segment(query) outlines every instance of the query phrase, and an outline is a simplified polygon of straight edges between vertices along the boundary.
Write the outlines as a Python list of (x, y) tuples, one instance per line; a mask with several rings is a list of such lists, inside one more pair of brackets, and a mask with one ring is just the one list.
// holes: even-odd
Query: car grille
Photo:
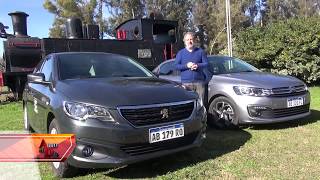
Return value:
[(295, 107), (280, 109), (274, 109), (273, 112), (275, 118), (277, 118), (289, 116), (301, 114), (309, 112), (309, 108), (310, 104), (306, 104), (308, 105), (304, 105)]
[[(127, 120), (135, 126), (140, 126), (151, 125), (161, 123), (171, 122), (180, 120), (185, 119), (190, 117), (193, 111), (195, 105), (195, 101), (187, 101), (187, 102), (168, 104), (155, 105), (145, 106), (122, 107), (118, 108), (120, 112), (121, 115)], [(164, 111), (165, 109), (167, 113), (162, 112)]]
[(273, 88), (272, 90), (271, 97), (287, 97), (291, 96), (302, 95), (306, 94), (307, 91), (306, 90), (304, 85), (296, 85), (298, 86), (285, 87)]
[(150, 144), (151, 143), (145, 143), (133, 144), (122, 146), (119, 148), (128, 154), (132, 156), (151, 153), (164, 150), (168, 150), (177, 148), (185, 146), (192, 144), (195, 140), (199, 133), (198, 131), (196, 132), (190, 133), (182, 137), (175, 139), (168, 140)]
[(310, 103), (305, 105), (295, 107), (279, 109), (271, 109), (264, 111), (262, 111), (262, 117), (267, 118), (278, 118), (291, 116), (305, 113), (309, 112)]

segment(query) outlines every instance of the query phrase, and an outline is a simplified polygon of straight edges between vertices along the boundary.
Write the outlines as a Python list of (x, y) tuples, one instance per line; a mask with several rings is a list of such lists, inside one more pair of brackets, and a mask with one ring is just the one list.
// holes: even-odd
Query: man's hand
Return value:
[(192, 62), (188, 62), (187, 65), (187, 67), (191, 70), (195, 70), (199, 67), (198, 66), (197, 64)]
[(198, 66), (196, 63), (193, 63), (192, 68), (191, 66), (191, 70), (197, 70)]
[(193, 62), (188, 62), (187, 65), (187, 66), (190, 70), (194, 64)]
[(199, 67), (198, 66), (197, 64), (192, 62), (188, 62), (187, 65), (187, 67), (191, 70), (195, 70)]

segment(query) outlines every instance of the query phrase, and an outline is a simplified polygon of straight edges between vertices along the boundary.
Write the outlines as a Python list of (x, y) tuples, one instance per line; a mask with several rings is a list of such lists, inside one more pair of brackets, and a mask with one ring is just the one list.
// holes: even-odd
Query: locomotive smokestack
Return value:
[(16, 12), (9, 13), (8, 15), (10, 15), (12, 19), (13, 28), (14, 32), (14, 35), (17, 37), (24, 37), (28, 36), (27, 33), (27, 18), (29, 15), (23, 12), (16, 11)]
[(73, 18), (75, 17), (67, 19), (66, 26), (66, 37), (69, 39), (76, 39), (83, 38), (82, 25), (82, 21), (78, 18)]

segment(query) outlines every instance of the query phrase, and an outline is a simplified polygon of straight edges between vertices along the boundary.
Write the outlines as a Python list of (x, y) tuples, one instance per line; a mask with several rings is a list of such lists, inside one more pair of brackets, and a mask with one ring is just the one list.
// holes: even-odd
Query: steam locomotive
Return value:
[(85, 24), (83, 25), (80, 19), (74, 18), (68, 19), (66, 23), (66, 38), (41, 38), (27, 36), (27, 19), (28, 15), (24, 12), (13, 12), (8, 14), (12, 19), (14, 34), (7, 34), (5, 30), (7, 28), (0, 22), (0, 37), (6, 39), (3, 43), (4, 52), (3, 57), (4, 71), (0, 73), (0, 85), (4, 85), (9, 87), (13, 93), (16, 99), (21, 99), (24, 87), (27, 80), (27, 74), (33, 71), (33, 70), (40, 60), (48, 54), (58, 52), (83, 51), (116, 53), (129, 56), (135, 59), (149, 69), (152, 69), (165, 60), (173, 58), (178, 49), (182, 47), (181, 41), (177, 37), (181, 37), (178, 33), (178, 25), (177, 21), (172, 21), (150, 18), (131, 19), (124, 22), (115, 29), (116, 33), (116, 39), (100, 39), (99, 25)]

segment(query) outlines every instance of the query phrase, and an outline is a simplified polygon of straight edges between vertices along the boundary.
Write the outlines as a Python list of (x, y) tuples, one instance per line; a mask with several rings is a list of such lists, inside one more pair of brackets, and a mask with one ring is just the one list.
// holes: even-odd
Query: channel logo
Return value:
[(75, 147), (75, 134), (0, 134), (0, 162), (62, 162), (66, 160), (70, 155), (73, 151)]

